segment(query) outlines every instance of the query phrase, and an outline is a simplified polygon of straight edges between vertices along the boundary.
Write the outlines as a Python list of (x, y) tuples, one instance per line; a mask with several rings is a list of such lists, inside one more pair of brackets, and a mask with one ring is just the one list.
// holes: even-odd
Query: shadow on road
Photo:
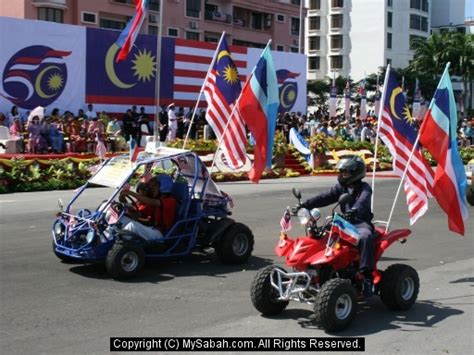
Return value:
[[(374, 297), (367, 302), (359, 302), (358, 307), (358, 311), (348, 329), (330, 335), (345, 336), (364, 336), (377, 333), (388, 330), (398, 329), (402, 331), (411, 332), (421, 331), (425, 328), (429, 328), (435, 326), (447, 318), (453, 316), (459, 315), (464, 313), (463, 311), (440, 303), (427, 300), (417, 301), (415, 305), (409, 310), (405, 311), (390, 311), (384, 306), (378, 297)], [(289, 309), (276, 316), (271, 319), (294, 320), (304, 329), (319, 329), (314, 320), (314, 314), (312, 310), (304, 309)]]
[[(246, 264), (238, 265), (228, 265), (220, 263), (215, 256), (201, 253), (194, 253), (185, 257), (162, 260), (147, 260), (144, 269), (141, 274), (131, 279), (123, 282), (136, 283), (158, 283), (173, 279), (177, 277), (190, 276), (209, 276), (219, 278), (226, 278), (228, 274), (239, 272), (243, 270), (257, 270), (273, 263), (272, 259), (267, 259), (254, 256), (251, 256)], [(90, 278), (101, 279), (111, 279), (111, 277), (107, 272), (103, 264), (76, 265), (70, 268), (70, 271), (79, 275)]]

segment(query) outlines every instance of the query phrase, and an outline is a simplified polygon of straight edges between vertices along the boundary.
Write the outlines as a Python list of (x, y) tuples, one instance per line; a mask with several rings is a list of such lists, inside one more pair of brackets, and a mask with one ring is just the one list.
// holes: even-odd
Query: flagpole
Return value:
[(155, 150), (157, 146), (159, 141), (159, 127), (160, 123), (159, 118), (160, 89), (161, 71), (161, 54), (162, 40), (163, 18), (163, 5), (164, 1), (162, 0), (160, 1), (159, 18), (159, 26), (157, 40), (156, 64), (155, 87), (155, 101), (156, 105), (155, 110), (154, 138)]
[(192, 116), (187, 132), (183, 145), (182, 149), (185, 149), (186, 144), (194, 121), (197, 109), (208, 77), (210, 72), (214, 65), (217, 54), (220, 47), (221, 43), (225, 36), (225, 31), (223, 31), (220, 39), (217, 46), (210, 65), (208, 69), (207, 73), (205, 77), (196, 102), (193, 112)]
[(385, 76), (383, 89), (380, 101), (380, 105), (379, 110), (377, 122), (377, 131), (375, 141), (373, 164), (372, 181), (371, 188), (372, 186), (371, 207), (372, 212), (373, 210), (374, 203), (375, 185), (375, 176), (377, 157), (378, 144), (380, 128), (380, 122), (382, 115), (385, 100), (386, 92), (386, 88), (390, 71), (390, 64), (388, 64), (387, 67)]
[[(233, 107), (228, 121), (227, 122), (222, 135), (215, 152), (212, 164), (210, 168), (210, 171), (212, 174), (212, 170), (215, 164), (216, 158), (226, 132), (234, 114), (239, 103), (245, 88), (249, 85), (250, 80), (254, 73), (256, 69), (258, 62), (258, 60), (256, 65), (255, 65), (246, 82), (243, 89), (242, 88), (241, 93), (237, 99)], [(271, 38), (262, 52), (262, 55), (265, 51), (270, 45), (272, 41)]]
[(417, 148), (418, 143), (420, 135), (418, 131), (418, 134), (413, 146), (413, 148), (406, 163), (404, 171), (400, 181), (399, 188), (398, 186), (397, 192), (392, 205), (388, 220), (386, 226), (385, 232), (387, 233), (390, 225), (391, 220), (398, 197), (407, 172), (411, 161), (415, 151)]

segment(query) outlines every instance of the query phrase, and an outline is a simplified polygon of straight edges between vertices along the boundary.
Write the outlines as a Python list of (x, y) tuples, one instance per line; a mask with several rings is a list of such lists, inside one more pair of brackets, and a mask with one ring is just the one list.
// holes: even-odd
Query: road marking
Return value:
[(9, 203), (16, 202), (16, 200), (0, 200), (0, 203)]

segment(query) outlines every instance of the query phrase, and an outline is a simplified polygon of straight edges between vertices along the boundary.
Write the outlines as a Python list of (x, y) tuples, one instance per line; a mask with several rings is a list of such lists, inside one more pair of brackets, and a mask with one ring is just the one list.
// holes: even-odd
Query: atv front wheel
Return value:
[(395, 264), (390, 266), (389, 266), (383, 274), (380, 287), (380, 296), (382, 301), (386, 307), (392, 310), (408, 310), (414, 303), (416, 301), (419, 290), (419, 278), (415, 269), (407, 265), (401, 264)]
[(339, 278), (335, 278), (327, 281), (321, 289), (316, 299), (314, 306), (315, 318), (316, 322), (320, 327), (329, 332), (339, 331), (344, 329), (351, 323), (356, 311), (356, 291), (349, 280)]
[(143, 268), (145, 260), (145, 254), (142, 248), (134, 243), (133, 242), (117, 241), (109, 251), (106, 258), (106, 267), (108, 272), (116, 279), (125, 279), (133, 277)]
[(235, 223), (223, 232), (215, 247), (216, 253), (221, 262), (228, 264), (241, 264), (246, 262), (250, 256), (252, 252), (254, 244), (254, 237), (250, 229), (245, 225), (241, 223)]
[(252, 282), (251, 289), (251, 299), (255, 308), (264, 315), (276, 315), (282, 312), (286, 308), (289, 303), (288, 301), (278, 301), (278, 291), (271, 285), (270, 278), (273, 269), (278, 268), (274, 266), (267, 266), (259, 271)]

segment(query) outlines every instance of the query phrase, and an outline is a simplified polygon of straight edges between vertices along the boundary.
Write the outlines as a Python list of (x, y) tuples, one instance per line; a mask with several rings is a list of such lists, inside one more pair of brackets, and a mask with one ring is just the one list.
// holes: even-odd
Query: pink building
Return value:
[[(273, 50), (304, 53), (304, 40), (300, 41), (299, 33), (304, 33), (304, 28), (300, 29), (300, 0), (164, 0), (163, 7), (163, 36), (210, 42), (217, 42), (222, 31), (226, 31), (228, 44), (250, 47), (259, 47), (263, 48), (269, 39), (273, 40)], [(15, 1), (0, 1), (0, 16), (48, 21), (99, 28), (113, 29), (122, 30), (134, 12), (134, 0), (15, 0)], [(158, 34), (160, 0), (149, 0), (149, 15), (142, 28), (141, 33)], [(307, 10), (303, 9), (302, 18), (304, 18)]]

